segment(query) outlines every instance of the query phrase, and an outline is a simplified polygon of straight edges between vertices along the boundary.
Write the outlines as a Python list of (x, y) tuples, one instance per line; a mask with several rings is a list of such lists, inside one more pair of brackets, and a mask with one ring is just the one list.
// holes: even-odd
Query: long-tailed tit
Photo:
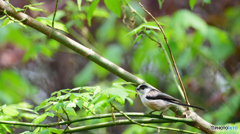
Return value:
[(143, 85), (139, 85), (136, 89), (138, 92), (142, 102), (146, 107), (152, 109), (153, 111), (149, 113), (151, 114), (156, 111), (161, 111), (160, 117), (161, 115), (162, 117), (162, 113), (170, 107), (174, 105), (178, 105), (195, 108), (206, 111), (205, 110), (205, 109), (195, 106), (179, 103), (180, 100), (177, 99), (167, 94), (163, 93), (158, 90), (147, 85), (141, 84)]

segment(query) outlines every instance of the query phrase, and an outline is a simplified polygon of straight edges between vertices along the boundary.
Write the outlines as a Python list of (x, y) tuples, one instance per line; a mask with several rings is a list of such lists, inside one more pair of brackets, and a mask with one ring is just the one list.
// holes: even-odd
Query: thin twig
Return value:
[(126, 117), (127, 119), (133, 123), (137, 124), (141, 126), (144, 126), (144, 124), (141, 124), (133, 120), (123, 112), (118, 109), (113, 105), (111, 104), (113, 108)]
[[(170, 48), (166, 37), (164, 31), (162, 27), (157, 21), (153, 15), (148, 11), (147, 11), (141, 3), (140, 1), (139, 4), (143, 9), (144, 11), (150, 15), (157, 24), (162, 33), (163, 33), (164, 39), (167, 45), (169, 52), (170, 53), (173, 64), (178, 77), (181, 87), (182, 90), (186, 101), (186, 104), (190, 105), (190, 104), (187, 97), (185, 89), (183, 84), (179, 73), (177, 67), (173, 56)], [(189, 110), (189, 107), (186, 108)]]
[(112, 103), (110, 103), (111, 107), (111, 110), (113, 122), (115, 122), (116, 118), (114, 112), (114, 105), (113, 107)]
[(54, 22), (57, 10), (58, 4), (58, 0), (56, 0), (55, 9), (52, 22), (52, 28), (54, 28)]
[[(70, 120), (70, 119), (68, 115), (68, 114), (62, 106), (62, 109), (66, 115), (68, 120), (69, 122)], [(69, 126), (71, 123), (67, 124), (66, 123), (66, 127), (63, 132), (64, 133), (68, 128), (69, 130)]]

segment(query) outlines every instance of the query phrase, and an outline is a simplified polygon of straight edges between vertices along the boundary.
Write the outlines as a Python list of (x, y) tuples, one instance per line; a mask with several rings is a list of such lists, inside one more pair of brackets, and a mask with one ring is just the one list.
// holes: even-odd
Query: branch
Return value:
[(15, 12), (9, 5), (9, 4), (2, 0), (0, 0), (0, 10), (6, 10), (8, 14), (18, 20), (21, 20), (23, 24), (27, 25), (35, 29), (53, 39), (54, 39), (62, 44), (67, 47), (71, 49), (77, 53), (92, 61), (106, 69), (114, 74), (127, 81), (131, 82), (136, 83), (135, 86), (139, 85), (140, 84), (146, 84), (146, 82), (139, 78), (126, 71), (122, 68), (111, 62), (105, 58), (96, 53), (92, 50), (67, 37), (56, 30), (43, 24), (39, 22), (27, 15), (21, 12)]
[[(101, 123), (96, 124), (92, 125), (83, 126), (74, 128), (72, 128), (66, 131), (66, 133), (75, 132), (77, 132), (87, 130), (99, 128), (108, 127), (118, 125), (119, 125), (136, 124), (132, 122), (147, 123), (163, 123), (163, 121), (158, 119), (134, 119), (133, 122), (128, 120), (120, 120), (113, 122), (113, 121)], [(165, 127), (159, 127), (159, 129), (161, 129), (173, 131), (188, 133), (196, 134), (196, 132), (192, 132), (190, 131), (178, 129)], [(165, 121), (164, 123), (166, 123)]]
[[(149, 125), (145, 123), (145, 124), (141, 122), (139, 122), (136, 120), (132, 119), (125, 113), (116, 108), (115, 106), (111, 104), (112, 106), (112, 108), (113, 106), (115, 110), (116, 110), (126, 117), (128, 120), (129, 121), (134, 124), (136, 124), (142, 127), (146, 127), (155, 128), (159, 131), (157, 132), (160, 132), (160, 130), (165, 130), (178, 131), (179, 133), (179, 130), (177, 129), (162, 127), (157, 126)], [(159, 117), (161, 117), (160, 115)], [(182, 130), (181, 131), (182, 133)]]
[[(85, 117), (69, 121), (60, 122), (45, 124), (39, 124), (23, 122), (9, 121), (0, 121), (0, 124), (5, 124), (14, 125), (23, 126), (40, 127), (53, 127), (63, 125), (70, 124), (87, 120), (100, 119), (106, 118), (110, 118), (112, 117), (112, 113), (108, 113), (110, 114), (105, 114), (90, 116)], [(158, 115), (145, 114), (141, 113), (136, 113), (130, 112), (132, 113), (124, 113), (128, 116), (135, 117), (150, 117), (148, 118), (152, 119), (154, 118), (159, 120), (160, 118), (163, 121), (167, 121), (162, 123), (169, 123), (182, 122), (190, 124), (192, 124), (194, 123), (192, 119), (180, 118), (167, 116), (163, 116), (163, 118)], [(126, 117), (121, 113), (115, 113), (113, 114), (117, 117)], [(117, 122), (116, 120), (115, 123)]]

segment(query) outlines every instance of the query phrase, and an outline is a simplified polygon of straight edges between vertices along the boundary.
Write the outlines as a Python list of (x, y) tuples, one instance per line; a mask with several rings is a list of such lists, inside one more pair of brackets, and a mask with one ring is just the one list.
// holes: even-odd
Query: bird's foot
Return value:
[(159, 116), (162, 118), (163, 118), (163, 114), (162, 116), (163, 112), (161, 112)]
[(148, 114), (151, 114), (151, 118), (153, 115), (152, 113), (156, 111), (152, 111)]

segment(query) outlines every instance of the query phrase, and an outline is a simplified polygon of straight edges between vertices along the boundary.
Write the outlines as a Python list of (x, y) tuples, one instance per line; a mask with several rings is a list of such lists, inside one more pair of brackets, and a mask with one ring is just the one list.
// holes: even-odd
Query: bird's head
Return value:
[(151, 89), (151, 87), (147, 85), (142, 84), (140, 85), (135, 89), (140, 93), (143, 94), (147, 94)]

